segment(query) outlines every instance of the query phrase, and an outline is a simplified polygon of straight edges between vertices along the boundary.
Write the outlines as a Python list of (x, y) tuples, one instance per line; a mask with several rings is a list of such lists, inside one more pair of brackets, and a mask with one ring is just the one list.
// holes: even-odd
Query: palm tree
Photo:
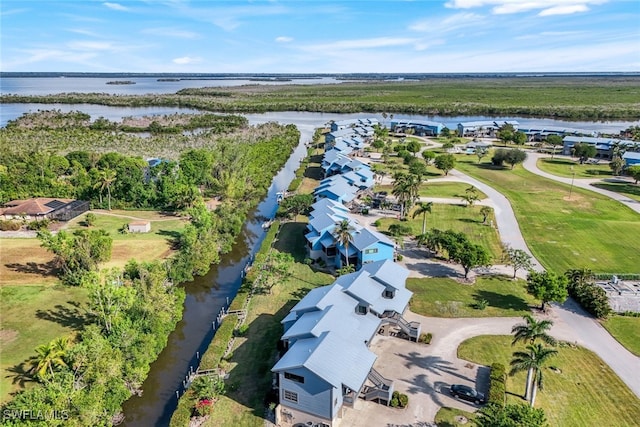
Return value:
[(68, 345), (68, 338), (62, 337), (54, 340), (47, 344), (43, 344), (37, 347), (36, 350), (37, 355), (35, 359), (36, 364), (35, 369), (38, 378), (45, 379), (48, 373), (54, 376), (53, 366), (67, 366), (64, 359)]
[(432, 212), (432, 208), (433, 204), (432, 202), (418, 202), (417, 204), (417, 208), (413, 213), (412, 218), (414, 218), (419, 215), (423, 214), (422, 233), (420, 234), (424, 235), (426, 232), (426, 214)]
[(99, 180), (94, 186), (94, 188), (100, 188), (100, 203), (102, 203), (102, 192), (106, 189), (108, 193), (108, 210), (111, 210), (111, 192), (110, 190), (111, 186), (116, 179), (117, 174), (115, 170), (110, 169), (106, 169), (99, 172)]
[(333, 233), (338, 243), (339, 243), (345, 247), (346, 266), (349, 267), (349, 245), (353, 240), (353, 233), (355, 229), (349, 222), (346, 218), (336, 225)]
[(401, 206), (401, 218), (404, 218), (406, 211), (418, 196), (420, 181), (417, 176), (410, 174), (399, 173), (395, 175), (392, 193), (397, 199)]
[(526, 386), (525, 399), (529, 400), (530, 406), (534, 407), (537, 390), (537, 388), (543, 389), (543, 378), (542, 369), (545, 363), (549, 358), (557, 353), (557, 350), (544, 347), (541, 343), (529, 345), (525, 348), (529, 351), (518, 351), (513, 353), (513, 358), (510, 363), (511, 367), (510, 375), (527, 370), (527, 381)]
[(534, 344), (537, 338), (550, 345), (556, 345), (556, 340), (546, 332), (553, 326), (553, 321), (549, 320), (537, 320), (530, 314), (525, 314), (523, 317), (525, 323), (514, 325), (511, 332), (514, 336), (512, 343), (513, 346), (519, 342), (527, 342), (530, 344)]
[(585, 268), (581, 268), (579, 269), (573, 269), (566, 271), (565, 275), (569, 280), (573, 284), (578, 285), (582, 285), (593, 279), (593, 273), (591, 269)]

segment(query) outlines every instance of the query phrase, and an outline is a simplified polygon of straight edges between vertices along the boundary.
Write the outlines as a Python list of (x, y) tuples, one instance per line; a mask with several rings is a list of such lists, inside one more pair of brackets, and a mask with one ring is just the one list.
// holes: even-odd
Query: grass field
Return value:
[(2, 323), (0, 333), (0, 346), (1, 350), (0, 367), (1, 371), (0, 384), (0, 403), (9, 400), (9, 394), (29, 384), (29, 380), (24, 374), (30, 367), (26, 360), (35, 355), (35, 349), (38, 345), (45, 344), (60, 336), (71, 336), (81, 329), (86, 315), (84, 305), (87, 300), (86, 289), (59, 285), (23, 285), (21, 286), (0, 286), (0, 312), (2, 316)]
[[(637, 426), (640, 419), (640, 401), (603, 361), (592, 352), (581, 347), (560, 347), (556, 356), (551, 359), (549, 365), (560, 369), (560, 374), (547, 368), (543, 370), (544, 381), (544, 390), (538, 392), (535, 406), (543, 408), (551, 426), (591, 427), (595, 426), (620, 427)], [(485, 365), (499, 362), (509, 366), (512, 352), (521, 348), (510, 346), (511, 336), (479, 336), (463, 342), (458, 349), (458, 357)], [(525, 371), (507, 379), (507, 395), (509, 403), (524, 403), (523, 398), (526, 375)]]
[(636, 184), (624, 183), (611, 183), (600, 182), (591, 184), (592, 186), (622, 194), (623, 195), (635, 200), (640, 201), (640, 185)]
[(496, 169), (485, 163), (480, 164), (472, 163), (459, 156), (457, 168), (489, 184), (508, 198), (512, 206), (524, 237), (534, 255), (547, 268), (562, 273), (568, 269), (587, 267), (597, 272), (616, 273), (638, 273), (636, 236), (640, 235), (640, 216), (629, 208), (604, 196), (574, 187), (569, 200), (570, 186), (540, 177), (519, 167), (513, 170)]
[[(482, 216), (479, 212), (481, 208), (478, 206), (467, 207), (459, 205), (435, 204), (432, 207), (432, 212), (427, 214), (427, 230), (431, 228), (436, 228), (442, 230), (452, 229), (452, 230), (465, 233), (472, 241), (485, 247), (495, 259), (499, 258), (502, 252), (501, 244), (497, 230), (487, 225), (482, 224)], [(407, 221), (401, 221), (391, 218), (379, 218), (380, 224), (378, 230), (386, 232), (391, 224), (397, 223), (410, 226), (412, 231), (412, 235), (419, 235), (422, 231), (422, 214), (413, 219), (410, 213)], [(492, 213), (486, 221), (495, 220)]]
[[(507, 317), (522, 316), (530, 311), (529, 307), (535, 305), (536, 301), (525, 290), (525, 282), (521, 280), (513, 281), (504, 277), (479, 277), (473, 285), (462, 284), (452, 279), (446, 278), (408, 278), (406, 287), (414, 293), (411, 302), (411, 311), (420, 314), (431, 317)], [(489, 303), (484, 310), (475, 309), (475, 304), (483, 299)]]
[(57, 279), (55, 275), (55, 268), (52, 254), (40, 247), (40, 242), (34, 238), (6, 238), (0, 239), (1, 256), (0, 269), (0, 286), (9, 285), (51, 285), (57, 283)]
[[(470, 187), (470, 185), (462, 182), (449, 181), (439, 182), (430, 182), (428, 181), (420, 186), (419, 196), (424, 197), (451, 198), (458, 198), (465, 194), (465, 190)], [(373, 191), (387, 191), (390, 195), (394, 186), (391, 185), (376, 185)], [(476, 188), (479, 198), (483, 199), (487, 197), (484, 193)]]
[(581, 164), (576, 160), (565, 157), (561, 158), (557, 157), (553, 159), (549, 158), (542, 158), (537, 160), (537, 166), (542, 170), (548, 173), (562, 177), (566, 177), (571, 178), (575, 172), (575, 178), (590, 178), (609, 177), (613, 175), (611, 170), (607, 164)]
[(640, 317), (612, 316), (601, 323), (608, 330), (610, 334), (626, 348), (640, 358)]

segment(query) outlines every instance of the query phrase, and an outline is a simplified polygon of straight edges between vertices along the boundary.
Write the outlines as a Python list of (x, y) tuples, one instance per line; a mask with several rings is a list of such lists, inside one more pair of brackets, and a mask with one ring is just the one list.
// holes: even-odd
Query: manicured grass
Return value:
[[(465, 194), (465, 190), (470, 187), (470, 185), (462, 182), (448, 181), (441, 182), (433, 181), (434, 182), (428, 181), (421, 185), (419, 191), (419, 196), (424, 197), (451, 198), (459, 198)], [(373, 191), (387, 191), (390, 195), (394, 187), (391, 185), (376, 185)], [(488, 196), (476, 188), (479, 199), (484, 199)]]
[[(449, 278), (408, 278), (406, 287), (414, 293), (411, 302), (411, 311), (430, 317), (508, 317), (521, 316), (529, 312), (529, 307), (536, 304), (535, 300), (526, 293), (524, 281), (520, 280), (513, 281), (504, 277), (495, 276), (491, 277), (479, 277), (474, 284), (463, 284)], [(484, 310), (474, 308), (475, 303), (483, 299), (489, 303)]]
[[(452, 229), (452, 230), (465, 233), (473, 242), (481, 245), (488, 250), (494, 259), (498, 259), (502, 252), (499, 236), (496, 229), (482, 223), (482, 216), (479, 212), (481, 207), (477, 206), (467, 207), (458, 205), (438, 204), (433, 204), (431, 214), (427, 213), (427, 230), (434, 228), (442, 230)], [(412, 235), (419, 235), (422, 231), (422, 214), (412, 219), (412, 214), (410, 213), (407, 221), (401, 221), (391, 218), (379, 218), (380, 224), (378, 230), (386, 232), (391, 224), (397, 223), (410, 226)], [(493, 214), (487, 218), (487, 223), (494, 219)]]
[(6, 285), (0, 287), (0, 311), (2, 318), (0, 334), (0, 367), (1, 371), (0, 384), (0, 402), (10, 401), (10, 394), (30, 384), (30, 379), (23, 374), (32, 367), (27, 361), (35, 354), (35, 348), (60, 336), (73, 336), (85, 324), (87, 294), (84, 288), (75, 287), (28, 285), (12, 286)]
[(640, 185), (636, 184), (618, 183), (611, 183), (600, 182), (591, 184), (592, 186), (622, 194), (623, 195), (635, 200), (640, 201)]
[(537, 166), (544, 171), (558, 176), (571, 178), (575, 172), (575, 178), (594, 178), (612, 176), (612, 172), (608, 165), (609, 164), (580, 164), (579, 161), (564, 157), (557, 157), (555, 158), (542, 158), (537, 160)]
[[(227, 392), (215, 403), (212, 415), (206, 422), (204, 426), (251, 426), (262, 427), (264, 423), (264, 400), (271, 387), (271, 369), (275, 361), (277, 343), (282, 333), (281, 321), (297, 301), (313, 288), (331, 283), (334, 278), (329, 275), (312, 271), (310, 267), (297, 262), (292, 266), (290, 279), (274, 287), (271, 294), (255, 294), (249, 305), (246, 323), (249, 327), (245, 337), (237, 338), (233, 353), (228, 362), (229, 378), (226, 382)], [(279, 249), (304, 247), (304, 236), (299, 231), (304, 224), (294, 223), (284, 224), (275, 247)], [(297, 259), (301, 256), (294, 248), (292, 255)], [(271, 244), (272, 239), (265, 239), (263, 246)]]
[[(599, 357), (592, 352), (581, 347), (559, 347), (557, 355), (551, 358), (549, 365), (558, 368), (561, 372), (557, 373), (548, 368), (543, 369), (544, 383), (544, 390), (538, 392), (535, 406), (543, 408), (551, 426), (566, 426), (585, 427), (598, 426), (619, 427), (637, 425), (640, 418), (640, 400), (631, 391)], [(463, 342), (458, 349), (458, 357), (488, 366), (495, 362), (499, 362), (509, 366), (513, 351), (522, 350), (521, 346), (511, 347), (511, 336), (478, 336)], [(525, 403), (522, 399), (526, 377), (525, 371), (507, 379), (507, 395), (509, 403)]]
[(640, 216), (629, 208), (604, 196), (574, 187), (569, 200), (570, 186), (543, 178), (517, 167), (513, 170), (496, 169), (485, 162), (479, 165), (465, 160), (459, 156), (457, 168), (487, 183), (506, 196), (512, 205), (521, 230), (526, 241), (535, 256), (545, 267), (561, 274), (568, 269), (585, 267), (601, 273), (638, 272), (636, 236), (640, 235)]
[[(464, 426), (474, 425), (473, 421), (475, 418), (475, 413), (469, 412), (455, 408), (446, 407), (442, 407), (437, 413), (435, 417), (435, 422), (438, 427), (449, 427)], [(456, 420), (456, 416), (462, 416), (468, 420), (460, 424)]]
[(608, 330), (610, 334), (626, 348), (640, 358), (640, 317), (613, 316), (602, 322), (603, 326)]

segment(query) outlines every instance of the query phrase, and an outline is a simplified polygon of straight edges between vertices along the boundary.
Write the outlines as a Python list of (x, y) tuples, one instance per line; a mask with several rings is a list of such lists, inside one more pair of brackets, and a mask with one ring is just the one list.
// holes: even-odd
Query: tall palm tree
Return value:
[(407, 210), (418, 196), (419, 191), (420, 181), (417, 176), (411, 174), (397, 173), (394, 178), (392, 193), (397, 199), (401, 206), (401, 218), (404, 218)]
[(100, 170), (98, 182), (93, 186), (100, 189), (100, 203), (102, 203), (102, 192), (106, 189), (108, 193), (108, 209), (111, 210), (111, 186), (116, 179), (117, 174), (115, 170), (110, 169)]
[(355, 229), (349, 222), (347, 219), (343, 220), (335, 226), (333, 233), (338, 243), (339, 243), (345, 247), (346, 266), (349, 267), (349, 245), (353, 240), (353, 233)]
[(526, 343), (533, 344), (539, 339), (544, 342), (550, 345), (556, 345), (556, 340), (546, 332), (553, 326), (553, 321), (549, 320), (537, 320), (530, 314), (525, 314), (523, 317), (526, 323), (514, 325), (511, 331), (514, 336), (512, 343), (514, 345), (522, 341)]
[(534, 406), (538, 387), (542, 390), (543, 378), (542, 369), (549, 358), (557, 353), (557, 350), (545, 347), (541, 343), (529, 345), (525, 348), (529, 351), (518, 351), (513, 353), (513, 358), (510, 363), (511, 367), (510, 375), (527, 370), (527, 381), (526, 386), (525, 399), (529, 400), (530, 406)]
[(417, 204), (417, 208), (413, 213), (412, 218), (414, 218), (419, 215), (423, 214), (422, 233), (420, 234), (424, 235), (426, 232), (426, 214), (432, 212), (432, 208), (433, 204), (432, 202), (418, 202)]
[(47, 344), (42, 344), (36, 348), (35, 369), (38, 378), (45, 379), (48, 373), (54, 376), (53, 366), (67, 366), (64, 359), (68, 345), (68, 338), (58, 338)]

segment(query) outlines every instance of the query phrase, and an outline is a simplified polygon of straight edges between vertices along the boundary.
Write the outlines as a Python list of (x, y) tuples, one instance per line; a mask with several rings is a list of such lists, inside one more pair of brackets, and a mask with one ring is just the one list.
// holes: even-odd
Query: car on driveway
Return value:
[(453, 397), (475, 403), (476, 404), (486, 403), (486, 399), (484, 394), (480, 393), (471, 387), (463, 385), (455, 384), (450, 386), (450, 392)]

